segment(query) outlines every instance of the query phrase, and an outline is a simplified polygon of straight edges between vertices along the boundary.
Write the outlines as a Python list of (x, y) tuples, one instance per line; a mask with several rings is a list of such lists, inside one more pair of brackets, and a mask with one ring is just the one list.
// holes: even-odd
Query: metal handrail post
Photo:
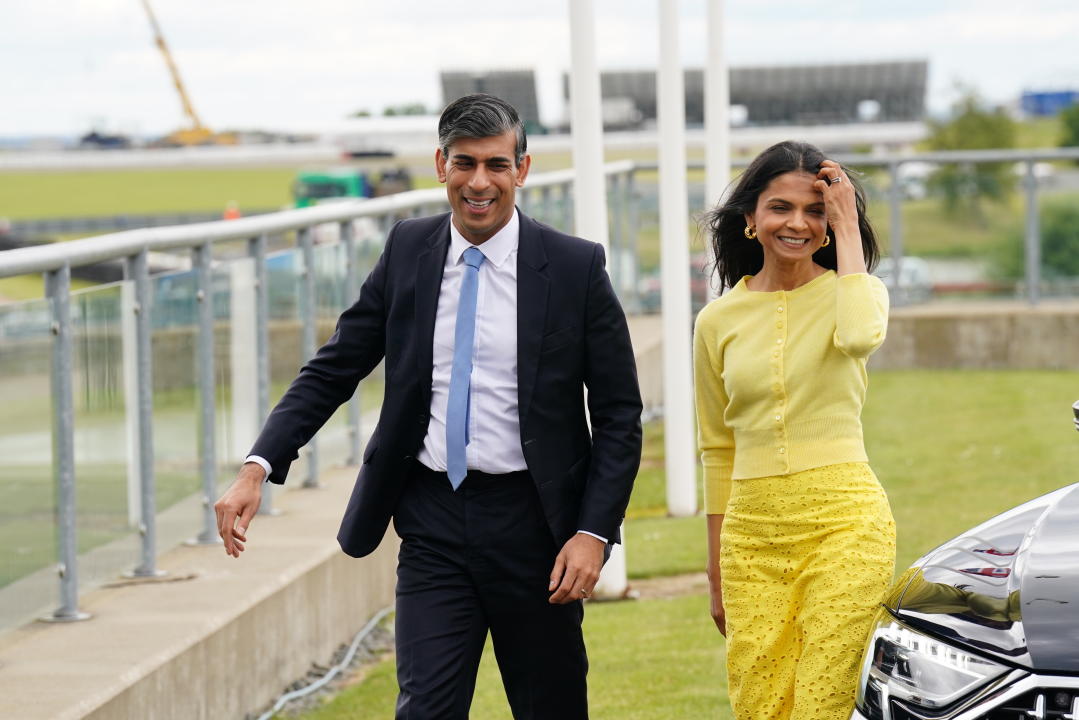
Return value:
[[(359, 287), (357, 253), (353, 223), (348, 221), (340, 223), (340, 237), (345, 255), (345, 272), (344, 303), (346, 308), (355, 302), (359, 294)], [(362, 380), (349, 402), (347, 410), (348, 426), (348, 452), (347, 463), (351, 465), (359, 465), (362, 457), (361, 438), (361, 423), (362, 405), (361, 398)]]
[(128, 275), (135, 281), (136, 347), (139, 439), (136, 457), (140, 488), (140, 515), (141, 555), (139, 564), (127, 574), (133, 577), (151, 577), (165, 574), (156, 569), (156, 507), (152, 426), (153, 416), (152, 330), (151, 318), (152, 292), (148, 264), (148, 252), (144, 249), (138, 253), (128, 258)]
[(571, 234), (575, 233), (573, 198), (573, 191), (572, 182), (566, 182), (561, 185), (562, 193), (563, 211), (562, 226), (561, 230), (566, 233)]
[(639, 206), (640, 200), (636, 185), (636, 169), (630, 169), (627, 173), (626, 181), (624, 186), (625, 204), (627, 208), (628, 244), (632, 259), (630, 277), (630, 296), (633, 300), (631, 307), (634, 312), (638, 312), (640, 308), (639, 283), (640, 268), (639, 239), (640, 210)]
[(1028, 293), (1028, 299), (1031, 305), (1037, 305), (1040, 300), (1041, 262), (1041, 250), (1037, 193), (1038, 185), (1037, 178), (1035, 174), (1035, 161), (1027, 160), (1024, 181), (1026, 197), (1026, 216), (1024, 242), (1025, 248), (1025, 271)]
[(898, 171), (900, 163), (894, 161), (888, 165), (890, 182), (889, 191), (889, 228), (891, 243), (891, 252), (893, 259), (893, 275), (891, 279), (891, 290), (893, 294), (893, 300), (898, 304), (902, 303), (903, 297), (900, 289), (902, 285), (900, 277), (904, 252), (902, 218), (902, 189), (900, 184)]
[[(304, 363), (312, 358), (316, 351), (316, 329), (317, 319), (315, 273), (315, 258), (312, 226), (298, 230), (298, 239), (302, 254), (304, 266), (302, 277), (301, 308), (302, 348)], [(307, 474), (301, 486), (307, 488), (319, 488), (318, 463), (318, 445), (316, 437), (312, 437), (306, 447), (307, 461)]]
[(545, 185), (540, 188), (542, 220), (545, 223), (552, 224), (554, 215), (552, 194), (550, 186)]
[(608, 261), (608, 266), (614, 288), (619, 299), (624, 301), (624, 287), (623, 258), (625, 254), (623, 224), (625, 208), (623, 195), (621, 189), (622, 183), (620, 174), (613, 174), (608, 179), (610, 195), (613, 201), (611, 205), (612, 222), (610, 224), (610, 251)]
[(385, 237), (387, 237), (395, 222), (395, 216), (391, 213), (386, 213), (378, 216), (377, 224), (380, 232)]
[[(248, 239), (248, 255), (253, 259), (254, 267), (256, 370), (256, 415), (258, 425), (264, 423), (269, 413), (270, 364), (269, 355), (269, 285), (266, 261), (266, 252), (267, 238), (264, 233)], [(273, 505), (274, 485), (264, 482), (258, 514), (263, 515), (276, 515)]]
[(53, 452), (53, 472), (56, 489), (58, 549), (58, 563), (60, 606), (52, 614), (41, 619), (52, 622), (67, 622), (87, 619), (91, 615), (78, 611), (77, 532), (74, 443), (73, 362), (73, 347), (70, 314), (70, 265), (65, 265), (58, 269), (44, 273), (46, 291), (51, 307), (51, 331), (53, 335), (51, 379)]
[(199, 397), (199, 453), (203, 495), (203, 528), (192, 544), (214, 544), (222, 541), (217, 532), (216, 515), (213, 505), (216, 496), (217, 464), (215, 441), (215, 401), (214, 318), (212, 274), (212, 248), (209, 242), (192, 249), (192, 260), (197, 276), (196, 300), (198, 304), (197, 367)]

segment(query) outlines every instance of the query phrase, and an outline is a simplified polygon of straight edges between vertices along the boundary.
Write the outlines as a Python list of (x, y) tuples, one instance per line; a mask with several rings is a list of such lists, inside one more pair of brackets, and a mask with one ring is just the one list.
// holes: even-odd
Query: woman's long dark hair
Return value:
[[(763, 252), (759, 241), (747, 239), (744, 234), (746, 227), (745, 215), (755, 213), (759, 195), (774, 178), (789, 172), (801, 170), (815, 176), (826, 157), (817, 147), (807, 143), (784, 141), (771, 146), (756, 157), (739, 178), (724, 203), (706, 214), (704, 221), (710, 234), (715, 260), (715, 269), (723, 288), (732, 288), (743, 276), (757, 274), (763, 266)], [(872, 272), (877, 262), (879, 253), (876, 235), (866, 215), (866, 202), (864, 189), (846, 168), (842, 169), (854, 187), (860, 235), (867, 269)], [(833, 242), (814, 253), (813, 260), (820, 265), (833, 270), (837, 269), (834, 235), (830, 227), (826, 231)]]

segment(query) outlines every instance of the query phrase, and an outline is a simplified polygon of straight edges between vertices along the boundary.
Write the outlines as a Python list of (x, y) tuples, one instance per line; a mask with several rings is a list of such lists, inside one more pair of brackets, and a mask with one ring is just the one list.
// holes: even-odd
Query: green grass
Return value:
[[(14, 277), (0, 279), (0, 303), (44, 298), (45, 293), (43, 275), (23, 275)], [(93, 287), (96, 283), (72, 278), (71, 285), (72, 291)]]
[[(1025, 201), (1020, 193), (1014, 192), (999, 201), (988, 201), (983, 204), (985, 222), (976, 222), (965, 212), (948, 212), (939, 198), (905, 201), (902, 206), (903, 237), (905, 254), (932, 257), (983, 257), (1006, 238), (1012, 227), (1022, 225)], [(884, 251), (889, 253), (891, 245), (888, 202), (882, 200), (869, 204), (869, 216)]]
[[(869, 398), (863, 416), (867, 448), (874, 469), (888, 493), (898, 527), (898, 572), (941, 542), (1014, 505), (1076, 480), (1075, 468), (1079, 466), (1079, 439), (1070, 422), (1070, 403), (1079, 398), (1079, 374), (1067, 372), (878, 371), (871, 373)], [(725, 691), (723, 643), (710, 621), (706, 596), (691, 595), (677, 598), (590, 604), (586, 611), (585, 631), (590, 653), (591, 710), (594, 718), (664, 719), (674, 717), (731, 718)], [(663, 441), (661, 423), (646, 424), (642, 468), (626, 520), (627, 556), (630, 579), (698, 572), (706, 565), (704, 517), (666, 518), (662, 465)], [(350, 717), (384, 717), (393, 706), (397, 690), (392, 658), (375, 665), (365, 681), (344, 691), (316, 711), (303, 715), (304, 720), (343, 720)], [(489, 646), (481, 664), (473, 713), (476, 718), (509, 718), (509, 712)]]
[[(3, 463), (0, 467), (0, 546), (5, 548), (5, 559), (0, 564), (0, 587), (56, 562), (54, 494), (51, 468), (35, 466), (11, 466)], [(121, 464), (96, 464), (80, 463), (77, 472), (76, 518), (78, 552), (82, 553), (136, 532), (127, 522), (127, 483), (126, 468)], [(197, 473), (169, 473), (158, 470), (155, 474), (156, 501), (159, 509), (163, 509), (198, 490)]]
[(627, 520), (625, 527), (628, 576), (631, 580), (703, 572), (706, 566), (706, 522), (703, 513), (695, 516), (680, 518), (656, 517)]
[(128, 213), (141, 214), (176, 212), (223, 211), (228, 201), (235, 201), (241, 210), (280, 207), (290, 203), (290, 186), (296, 170), (289, 168), (231, 169), (156, 169), (115, 171), (19, 172), (0, 173), (0, 216), (11, 219), (96, 216)]
[(1016, 148), (1054, 148), (1059, 145), (1063, 130), (1061, 121), (1059, 116), (1044, 118), (1033, 118), (1016, 123)]
[(1010, 507), (1076, 480), (1079, 466), (1079, 436), (1072, 427), (1070, 405), (1079, 398), (1079, 372), (880, 371), (872, 373), (868, 398), (863, 417), (867, 449), (872, 465), (890, 497), (898, 531), (898, 570), (902, 570), (926, 551), (966, 529)]
[[(1079, 373), (1059, 371), (902, 371), (873, 371), (863, 421), (869, 461), (889, 495), (898, 528), (898, 571), (904, 569), (923, 553), (965, 529), (1019, 503), (1079, 479), (1079, 438), (1069, 420), (1071, 403), (1079, 398)], [(667, 519), (662, 461), (662, 426), (659, 422), (646, 424), (642, 465), (626, 521), (628, 571), (631, 577), (644, 578), (689, 572), (705, 567), (704, 518)]]
[[(591, 715), (595, 720), (648, 720), (654, 718), (731, 718), (726, 695), (723, 643), (709, 617), (707, 601), (702, 595), (631, 602), (589, 604), (586, 609), (585, 635), (590, 659), (589, 676)], [(378, 663), (360, 684), (350, 687), (315, 710), (302, 716), (306, 720), (346, 720), (389, 716), (397, 690), (393, 659)], [(487, 719), (511, 718), (489, 642), (481, 662), (471, 717)]]

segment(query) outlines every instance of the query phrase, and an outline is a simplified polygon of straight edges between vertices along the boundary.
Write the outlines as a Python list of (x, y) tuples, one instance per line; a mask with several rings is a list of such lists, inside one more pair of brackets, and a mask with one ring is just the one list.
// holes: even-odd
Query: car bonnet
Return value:
[(928, 553), (903, 574), (885, 603), (902, 620), (940, 638), (997, 657), (1007, 662), (1046, 672), (1079, 672), (1079, 483), (1063, 488), (1002, 513)]

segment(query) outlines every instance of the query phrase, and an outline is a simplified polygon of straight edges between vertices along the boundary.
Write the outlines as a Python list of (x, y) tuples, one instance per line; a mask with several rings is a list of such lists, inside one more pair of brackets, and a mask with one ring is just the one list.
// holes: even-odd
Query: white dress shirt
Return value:
[[(528, 469), (521, 448), (517, 384), (517, 259), (519, 239), (519, 219), (516, 209), (509, 222), (491, 238), (476, 247), (486, 257), (479, 271), (470, 393), (470, 407), (466, 461), (468, 469), (493, 474), (504, 474)], [(417, 459), (433, 471), (447, 470), (446, 418), (460, 288), (466, 266), (462, 258), (464, 251), (472, 246), (450, 222), (450, 240), (437, 307), (432, 350), (432, 390), (428, 431)]]

